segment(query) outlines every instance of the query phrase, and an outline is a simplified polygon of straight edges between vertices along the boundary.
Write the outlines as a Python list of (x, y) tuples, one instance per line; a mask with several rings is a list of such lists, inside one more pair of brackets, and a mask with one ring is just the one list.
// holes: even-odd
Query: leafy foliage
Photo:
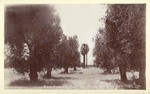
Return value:
[[(113, 5), (108, 5), (107, 15), (105, 19), (105, 28), (104, 30), (100, 30), (100, 33), (97, 34), (95, 42), (94, 55), (96, 58), (95, 62), (96, 61), (99, 65), (99, 62), (104, 62), (104, 63), (100, 63), (102, 67), (103, 66), (107, 69), (109, 69), (109, 66), (112, 66), (112, 63), (108, 63), (108, 62), (113, 61), (115, 66), (119, 66), (121, 78), (121, 81), (125, 82), (127, 79), (126, 74), (126, 70), (127, 68), (136, 70), (140, 70), (141, 76), (143, 73), (143, 77), (145, 77), (145, 52), (145, 4), (111, 4)], [(105, 63), (105, 58), (107, 60)], [(143, 78), (143, 83), (145, 78)]]
[(25, 60), (27, 65), (29, 66), (28, 69), (30, 69), (30, 74), (31, 72), (31, 70), (36, 72), (41, 70), (42, 68), (47, 67), (45, 68), (50, 67), (53, 62), (50, 61), (52, 60), (51, 56), (54, 52), (53, 48), (58, 44), (60, 39), (62, 35), (62, 30), (60, 24), (60, 20), (58, 16), (55, 11), (54, 7), (49, 5), (22, 5), (20, 6), (7, 6), (5, 10), (5, 44), (9, 44), (11, 52), (10, 55), (14, 54), (14, 57), (15, 61), (13, 61), (12, 67), (17, 68), (21, 68), (21, 69), (17, 71), (19, 72), (23, 69), (20, 66), (20, 63), (21, 65), (21, 66), (27, 68), (27, 67), (22, 64), (19, 62), (24, 62), (23, 59), (23, 55), (25, 55), (21, 53), (27, 53), (27, 51), (22, 50), (26, 47), (23, 47), (24, 44), (26, 44), (29, 51), (28, 54), (29, 58), (26, 60)]
[(86, 44), (82, 44), (81, 48), (80, 51), (81, 49), (81, 54), (84, 55), (86, 55), (88, 53), (89, 49), (88, 45)]
[(74, 37), (69, 37), (68, 41), (69, 40), (70, 56), (69, 54), (70, 58), (69, 56), (70, 59), (68, 60), (70, 61), (72, 66), (74, 66), (79, 65), (80, 59), (80, 55), (78, 49), (79, 46), (78, 41), (78, 37), (76, 36), (72, 36)]
[[(139, 60), (136, 59), (145, 59), (142, 57), (139, 56), (141, 56), (140, 53), (144, 55), (145, 43), (145, 5), (134, 5), (130, 4), (132, 5), (108, 5), (109, 8), (107, 17), (106, 18), (106, 28), (107, 44), (110, 48), (114, 49), (116, 55), (114, 56), (118, 57), (117, 56), (121, 58), (122, 60), (120, 63), (124, 61), (124, 62), (132, 65), (133, 64), (138, 63)], [(133, 67), (137, 69), (139, 67), (137, 66), (133, 66), (130, 68), (134, 68)], [(138, 56), (137, 55), (140, 57), (135, 57), (133, 56)], [(136, 61), (136, 62), (134, 61), (135, 59)]]
[(59, 63), (56, 65), (59, 67), (63, 67), (68, 74), (68, 69), (69, 67), (73, 67), (75, 68), (78, 64), (79, 66), (80, 60), (80, 55), (78, 49), (78, 45), (79, 47), (77, 36), (69, 37), (67, 39), (67, 36), (63, 35), (61, 40), (59, 44), (57, 50), (58, 48), (59, 56)]
[(94, 50), (93, 55), (95, 57), (95, 61), (93, 62), (97, 65), (95, 66), (99, 66), (105, 70), (107, 70), (104, 72), (108, 72), (111, 73), (111, 69), (115, 68), (116, 66), (116, 64), (115, 59), (113, 55), (114, 55), (114, 50), (106, 45), (106, 34), (105, 30), (101, 29), (98, 30), (100, 31), (96, 34), (95, 39), (95, 46), (93, 50)]

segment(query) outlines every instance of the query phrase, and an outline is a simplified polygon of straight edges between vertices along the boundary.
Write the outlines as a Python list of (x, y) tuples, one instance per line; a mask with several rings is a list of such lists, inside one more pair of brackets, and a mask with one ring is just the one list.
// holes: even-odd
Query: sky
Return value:
[[(89, 46), (88, 59), (88, 63), (89, 65), (93, 64), (94, 56), (93, 58), (93, 53), (94, 43), (93, 39), (96, 34), (97, 33), (99, 28), (103, 28), (104, 27), (104, 23), (100, 21), (98, 21), (106, 15), (106, 7), (105, 5), (93, 4), (56, 4), (55, 7), (59, 15), (61, 20), (61, 24), (63, 31), (64, 34), (68, 36), (78, 35), (79, 46), (79, 50), (83, 43), (85, 43)], [(83, 58), (81, 55), (81, 62), (83, 61), (82, 58)]]

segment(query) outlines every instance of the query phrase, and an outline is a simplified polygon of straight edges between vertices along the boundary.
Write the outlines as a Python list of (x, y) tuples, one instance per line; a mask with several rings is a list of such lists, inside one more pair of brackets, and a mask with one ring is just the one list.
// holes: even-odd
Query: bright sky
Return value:
[[(56, 8), (61, 20), (61, 25), (63, 29), (64, 34), (68, 36), (78, 35), (79, 45), (80, 45), (79, 48), (80, 50), (81, 45), (84, 43), (88, 44), (90, 51), (89, 49), (88, 58), (88, 64), (93, 64), (93, 58), (94, 60), (92, 53), (93, 55), (94, 41), (92, 40), (98, 31), (99, 27), (104, 27), (104, 24), (101, 22), (99, 22), (100, 19), (105, 16), (106, 7), (105, 5), (91, 4), (57, 4), (59, 5), (55, 5), (55, 9)], [(81, 62), (83, 61), (81, 55)]]

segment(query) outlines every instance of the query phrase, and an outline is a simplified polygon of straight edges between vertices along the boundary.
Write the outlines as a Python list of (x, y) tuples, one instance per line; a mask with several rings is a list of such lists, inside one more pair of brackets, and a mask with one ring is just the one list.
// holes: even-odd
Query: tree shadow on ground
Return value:
[(110, 83), (114, 85), (115, 85), (119, 86), (120, 89), (139, 89), (139, 85), (135, 85), (133, 81), (131, 80), (127, 81), (129, 82), (124, 83), (122, 82), (118, 79), (113, 79), (115, 80), (101, 80), (109, 83)]
[(64, 71), (59, 74), (82, 74), (84, 73), (79, 70), (73, 71), (75, 70), (71, 70), (67, 73)]
[(115, 75), (120, 73), (108, 73), (104, 72), (100, 74), (105, 75)]
[(70, 71), (69, 74), (83, 74), (83, 72), (79, 71)]
[(40, 78), (48, 79), (51, 79), (56, 80), (54, 79), (61, 80), (73, 79), (73, 77), (56, 77), (52, 76), (51, 78), (47, 78), (47, 76), (45, 75)]
[[(76, 79), (73, 77), (50, 77), (52, 78), (48, 78), (51, 79), (56, 80), (54, 79), (59, 80), (63, 80), (72, 79)], [(43, 77), (44, 79), (48, 79), (47, 77)]]
[(20, 86), (25, 87), (39, 86), (63, 86), (64, 83), (70, 83), (68, 82), (64, 79), (59, 80), (61, 79), (53, 80), (49, 79), (51, 80), (45, 80), (41, 79), (37, 81), (33, 82), (28, 81), (30, 80), (24, 79), (18, 79), (20, 80), (16, 80), (10, 83), (9, 86), (18, 86), (22, 87)]

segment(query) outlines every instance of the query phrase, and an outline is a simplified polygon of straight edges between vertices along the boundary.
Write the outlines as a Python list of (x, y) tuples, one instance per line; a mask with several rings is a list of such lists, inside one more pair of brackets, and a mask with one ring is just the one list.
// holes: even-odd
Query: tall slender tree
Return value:
[(82, 44), (80, 51), (83, 56), (83, 65), (84, 63), (83, 67), (85, 68), (85, 58), (87, 57), (84, 57), (88, 54), (89, 48), (87, 44)]

